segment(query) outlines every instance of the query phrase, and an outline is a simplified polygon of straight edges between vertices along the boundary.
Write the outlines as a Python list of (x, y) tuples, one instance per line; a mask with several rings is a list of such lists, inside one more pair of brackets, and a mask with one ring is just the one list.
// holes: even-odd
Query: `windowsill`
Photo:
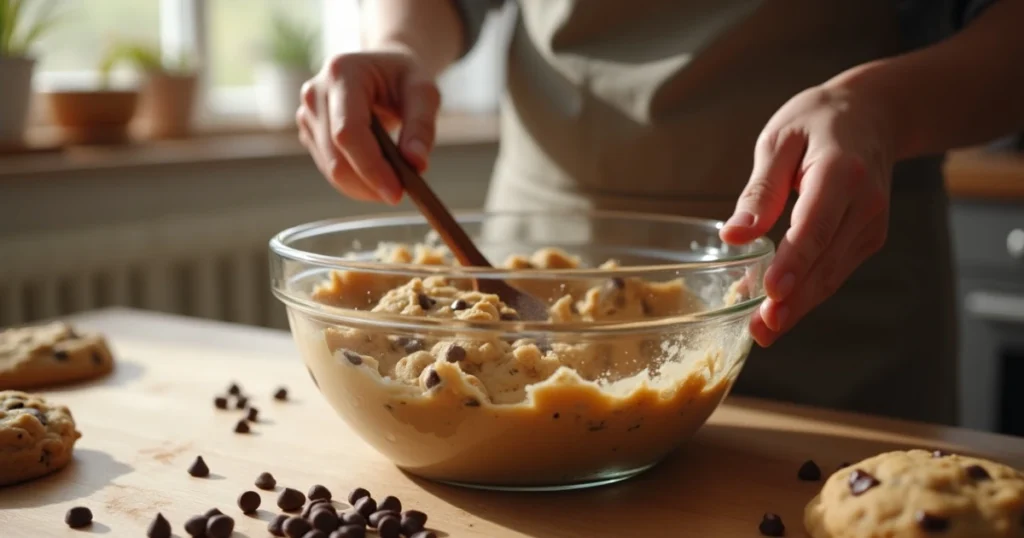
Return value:
[(995, 152), (985, 148), (969, 148), (949, 153), (944, 167), (945, 183), (951, 197), (962, 200), (973, 199), (1001, 201), (1016, 201), (1024, 199), (1024, 154), (1011, 152)]
[[(51, 128), (35, 128), (29, 132), (30, 149), (23, 153), (0, 154), (0, 179), (22, 179), (31, 175), (114, 168), (199, 164), (204, 163), (290, 158), (308, 158), (306, 150), (298, 141), (294, 130), (273, 131), (252, 125), (235, 125), (205, 129), (200, 133), (187, 139), (160, 141), (139, 141), (123, 145), (61, 147), (55, 143), (59, 133)], [(498, 139), (498, 118), (492, 114), (443, 114), (438, 120), (437, 147), (496, 143)]]

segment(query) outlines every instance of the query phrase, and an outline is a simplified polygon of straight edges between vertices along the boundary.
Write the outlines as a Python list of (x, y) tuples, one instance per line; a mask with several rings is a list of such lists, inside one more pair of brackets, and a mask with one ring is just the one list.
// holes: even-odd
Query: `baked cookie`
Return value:
[(0, 332), (0, 389), (23, 389), (94, 378), (110, 372), (113, 366), (113, 357), (103, 337), (97, 334), (80, 334), (65, 322), (54, 322), (44, 325), (7, 329)]
[(43, 476), (61, 469), (70, 461), (75, 443), (81, 436), (67, 407), (51, 405), (40, 397), (18, 391), (0, 391), (0, 486), (17, 483)]
[(910, 450), (884, 453), (839, 470), (826, 481), (820, 493), (806, 506), (804, 522), (812, 538), (900, 538), (941, 536), (952, 538), (1024, 538), (1024, 476), (1014, 468), (987, 460), (945, 453)]

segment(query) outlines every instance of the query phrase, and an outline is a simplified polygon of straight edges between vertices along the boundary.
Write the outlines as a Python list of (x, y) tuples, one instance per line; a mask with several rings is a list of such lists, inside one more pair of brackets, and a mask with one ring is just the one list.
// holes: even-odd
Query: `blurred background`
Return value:
[[(356, 204), (339, 196), (322, 180), (295, 135), (293, 121), (300, 86), (328, 55), (358, 50), (362, 18), (359, 0), (0, 0), (5, 9), (20, 5), (18, 40), (0, 33), (0, 326), (15, 325), (89, 309), (123, 306), (285, 329), (284, 311), (268, 292), (267, 241), (277, 231), (312, 220), (366, 213), (413, 209), (406, 202), (397, 208)], [(951, 154), (946, 166), (959, 285), (963, 423), (970, 427), (1024, 435), (1024, 393), (1011, 385), (1024, 377), (1024, 159), (1019, 136)], [(495, 113), (503, 82), (505, 46), (515, 19), (514, 5), (490, 18), (478, 47), (440, 80), (444, 104), (437, 147), (427, 176), (453, 208), (474, 208), (482, 205), (497, 147), (498, 127)]]

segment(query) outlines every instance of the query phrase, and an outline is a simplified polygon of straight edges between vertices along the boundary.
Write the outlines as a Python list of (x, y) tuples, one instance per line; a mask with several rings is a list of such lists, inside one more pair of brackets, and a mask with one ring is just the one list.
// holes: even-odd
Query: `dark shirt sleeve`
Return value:
[(460, 57), (465, 56), (473, 47), (476, 43), (489, 13), (503, 6), (505, 0), (452, 0), (453, 5), (460, 19), (464, 32), (464, 42)]
[(958, 30), (963, 28), (979, 15), (987, 8), (999, 0), (957, 0), (956, 5), (956, 10), (954, 14), (954, 27)]

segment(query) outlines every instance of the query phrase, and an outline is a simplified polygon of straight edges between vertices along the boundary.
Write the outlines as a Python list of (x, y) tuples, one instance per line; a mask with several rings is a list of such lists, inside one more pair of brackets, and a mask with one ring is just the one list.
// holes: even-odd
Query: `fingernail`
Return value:
[(778, 281), (776, 285), (777, 298), (780, 299), (787, 297), (793, 290), (795, 283), (795, 275), (791, 272), (783, 275)]
[(748, 228), (754, 225), (755, 217), (751, 213), (744, 211), (734, 213), (724, 225), (731, 226)]
[(407, 153), (408, 153), (416, 158), (421, 162), (425, 162), (427, 158), (427, 149), (425, 144), (421, 140), (413, 139), (407, 143), (406, 148)]
[(398, 191), (385, 185), (377, 185), (376, 189), (378, 193), (384, 201), (392, 205), (396, 204), (400, 197), (401, 193)]
[(786, 306), (782, 306), (776, 309), (776, 323), (777, 327), (773, 328), (776, 332), (781, 331), (785, 324), (787, 320), (789, 313), (789, 308)]

